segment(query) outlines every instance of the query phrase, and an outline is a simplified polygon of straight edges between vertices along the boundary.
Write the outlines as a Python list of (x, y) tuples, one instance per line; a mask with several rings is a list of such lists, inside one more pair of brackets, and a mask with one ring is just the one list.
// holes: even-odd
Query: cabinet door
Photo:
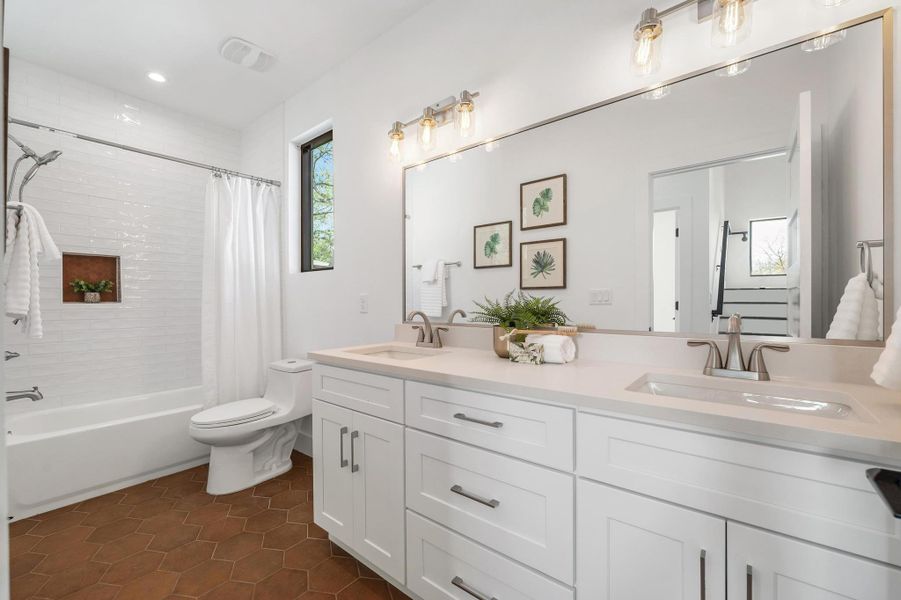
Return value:
[(353, 424), (352, 411), (316, 400), (313, 401), (313, 421), (312, 428), (314, 464), (314, 522), (336, 538), (349, 544), (353, 539), (353, 482), (350, 463), (351, 432)]
[(729, 522), (728, 527), (728, 598), (735, 600), (896, 600), (901, 592), (901, 570), (895, 568), (772, 533)]
[(377, 567), (401, 583), (405, 582), (404, 475), (404, 457), (403, 426), (356, 412), (353, 416), (352, 445), (353, 492), (354, 496), (354, 535), (353, 548)]
[(720, 519), (595, 483), (580, 480), (578, 486), (577, 589), (581, 600), (725, 600), (726, 523)]

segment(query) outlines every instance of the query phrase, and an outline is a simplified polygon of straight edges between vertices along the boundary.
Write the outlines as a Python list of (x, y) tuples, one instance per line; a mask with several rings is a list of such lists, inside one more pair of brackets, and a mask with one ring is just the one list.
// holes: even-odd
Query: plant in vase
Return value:
[[(509, 358), (506, 341), (498, 339), (513, 329), (526, 329), (549, 328), (566, 324), (569, 320), (567, 316), (558, 306), (559, 300), (548, 297), (532, 296), (521, 291), (517, 292), (514, 290), (507, 293), (502, 300), (492, 300), (486, 297), (484, 302), (473, 301), (478, 310), (472, 312), (471, 322), (494, 324), (494, 350), (501, 358)], [(526, 337), (524, 335), (513, 341), (520, 342)]]
[(88, 282), (82, 279), (75, 279), (69, 284), (76, 293), (84, 293), (84, 303), (97, 303), (101, 302), (101, 293), (110, 292), (114, 287), (114, 283), (109, 280), (102, 280), (95, 282)]

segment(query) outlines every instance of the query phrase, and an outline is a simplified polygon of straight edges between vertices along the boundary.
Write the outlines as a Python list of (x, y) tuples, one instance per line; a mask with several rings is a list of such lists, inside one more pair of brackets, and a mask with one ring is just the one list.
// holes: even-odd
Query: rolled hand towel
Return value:
[[(871, 376), (872, 380), (879, 385), (888, 389), (901, 391), (901, 333), (896, 326), (893, 332), (886, 341), (885, 347), (873, 369)], [(896, 323), (901, 323), (901, 309), (899, 309), (896, 319)]]
[(526, 337), (526, 344), (542, 344), (544, 351), (544, 362), (549, 363), (563, 364), (573, 361), (576, 357), (576, 346), (571, 336), (554, 335), (552, 334), (545, 335), (541, 334), (531, 334)]

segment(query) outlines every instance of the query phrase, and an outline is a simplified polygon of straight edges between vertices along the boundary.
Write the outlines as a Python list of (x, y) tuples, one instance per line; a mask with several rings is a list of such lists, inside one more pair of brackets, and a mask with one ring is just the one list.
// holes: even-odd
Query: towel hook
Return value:
[(860, 268), (862, 273), (866, 274), (866, 276), (868, 283), (872, 284), (873, 280), (872, 255), (871, 245), (869, 241), (862, 241), (860, 244)]

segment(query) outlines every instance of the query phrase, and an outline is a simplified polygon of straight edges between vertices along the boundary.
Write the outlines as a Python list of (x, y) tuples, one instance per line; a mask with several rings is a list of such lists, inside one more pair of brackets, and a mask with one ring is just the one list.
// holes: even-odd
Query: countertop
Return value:
[(801, 388), (807, 392), (823, 390), (825, 395), (838, 392), (850, 396), (856, 419), (829, 418), (762, 408), (650, 394), (627, 389), (647, 374), (670, 375), (695, 378), (701, 384), (714, 380), (695, 371), (580, 359), (564, 365), (546, 364), (540, 366), (517, 364), (497, 357), (493, 352), (468, 348), (447, 347), (430, 356), (407, 361), (359, 354), (360, 350), (384, 346), (415, 348), (415, 344), (400, 342), (387, 343), (311, 352), (308, 357), (324, 364), (435, 384), (496, 394), (573, 408), (578, 412), (622, 417), (722, 435), (806, 451), (818, 452), (895, 468), (901, 467), (901, 394), (875, 386), (813, 381), (782, 377), (769, 382), (750, 382), (756, 391), (785, 387)]

